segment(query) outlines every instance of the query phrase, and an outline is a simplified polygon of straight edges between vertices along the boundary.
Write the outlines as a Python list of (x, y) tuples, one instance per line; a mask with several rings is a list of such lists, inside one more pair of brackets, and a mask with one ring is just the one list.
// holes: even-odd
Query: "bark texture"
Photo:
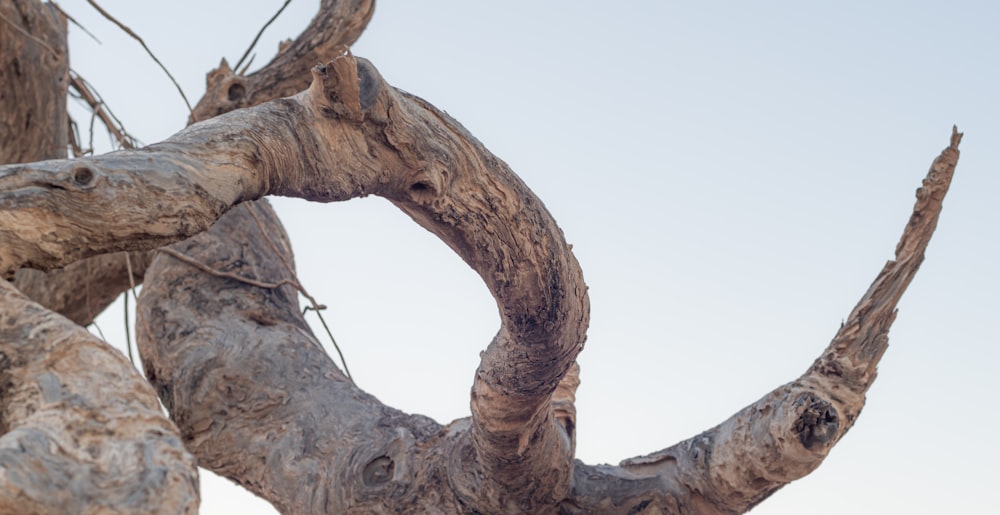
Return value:
[(32, 0), (0, 1), (0, 82), (3, 86), (0, 90), (0, 163), (19, 163), (66, 157), (68, 142), (68, 120), (66, 110), (69, 66), (66, 36), (66, 22), (53, 7)]
[[(309, 28), (261, 71), (244, 77), (223, 66), (209, 74), (209, 91), (195, 110), (193, 120), (208, 118), (155, 145), (97, 157), (0, 167), (0, 270), (10, 277), (25, 267), (48, 269), (110, 252), (155, 250), (152, 263), (135, 267), (145, 279), (136, 331), (147, 376), (180, 430), (182, 443), (207, 467), (238, 482), (287, 513), (742, 513), (784, 485), (811, 472), (856, 420), (885, 347), (896, 304), (922, 260), (958, 158), (959, 133), (932, 165), (893, 261), (889, 262), (824, 353), (801, 377), (777, 389), (714, 428), (674, 446), (612, 466), (590, 466), (574, 460), (576, 356), (584, 347), (590, 307), (581, 270), (555, 221), (528, 187), (455, 120), (421, 99), (387, 85), (372, 64), (345, 51), (373, 14), (370, 1), (325, 1)], [(300, 315), (291, 246), (267, 202), (251, 202), (273, 193), (329, 203), (373, 194), (385, 197), (442, 240), (478, 272), (496, 300), (503, 324), (484, 352), (472, 386), (471, 417), (445, 425), (383, 405), (349, 381), (327, 356)], [(66, 410), (70, 379), (48, 378), (64, 369), (94, 382), (109, 410), (148, 418), (153, 429), (115, 432), (100, 445), (137, 441), (173, 459), (178, 471), (191, 464), (168, 423), (153, 414), (146, 386), (132, 383), (134, 373), (115, 372), (103, 383), (59, 356), (88, 346), (81, 331), (2, 284), (0, 334), (7, 353), (12, 403), (4, 399), (5, 424), (30, 419), (29, 400), (56, 414)], [(144, 492), (159, 489), (173, 501), (162, 509), (192, 510), (191, 477), (180, 472), (150, 487), (144, 475), (128, 483)], [(90, 315), (79, 296), (51, 295), (64, 312), (77, 309), (83, 322)], [(50, 475), (68, 474), (73, 466), (53, 461), (35, 467)], [(109, 265), (107, 282), (122, 281), (121, 265)], [(11, 466), (31, 466), (30, 459), (15, 454)], [(57, 278), (44, 291), (70, 287)], [(4, 496), (17, 488), (0, 482)], [(12, 429), (0, 442), (22, 435)]]

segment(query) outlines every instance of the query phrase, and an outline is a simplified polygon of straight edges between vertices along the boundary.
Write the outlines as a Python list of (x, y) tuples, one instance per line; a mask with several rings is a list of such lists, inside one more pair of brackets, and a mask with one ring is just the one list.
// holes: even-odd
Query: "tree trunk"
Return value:
[[(47, 305), (85, 323), (110, 294), (129, 283), (128, 270), (145, 281), (136, 329), (146, 374), (180, 432), (160, 416), (150, 390), (126, 363), (69, 321), (33, 303), (5, 283), (0, 303), (0, 363), (4, 363), (4, 441), (23, 442), (30, 406), (59, 428), (98, 421), (107, 432), (81, 443), (60, 440), (61, 449), (99, 449), (121, 445), (167, 460), (150, 475), (147, 461), (109, 487), (96, 479), (39, 499), (36, 511), (75, 511), (79, 500), (105, 499), (112, 510), (141, 512), (135, 491), (160, 498), (160, 511), (194, 511), (197, 502), (190, 451), (200, 464), (230, 478), (290, 513), (737, 513), (750, 509), (782, 486), (813, 471), (856, 420), (886, 344), (896, 304), (922, 260), (958, 159), (959, 133), (932, 166), (897, 251), (820, 358), (800, 378), (782, 386), (714, 428), (674, 446), (612, 466), (589, 466), (574, 460), (576, 360), (586, 338), (590, 303), (580, 267), (554, 219), (529, 188), (456, 121), (424, 100), (387, 85), (373, 65), (346, 52), (372, 15), (373, 3), (325, 1), (307, 30), (258, 73), (238, 76), (224, 63), (210, 74), (208, 91), (191, 116), (200, 122), (155, 145), (105, 156), (0, 167), (0, 269), (28, 291), (22, 269), (68, 267), (41, 280)], [(388, 407), (357, 387), (328, 358), (302, 318), (290, 244), (273, 211), (259, 199), (272, 193), (328, 203), (373, 194), (386, 198), (442, 240), (478, 272), (498, 303), (502, 327), (483, 353), (471, 392), (471, 417), (445, 425)], [(0, 493), (16, 500), (22, 489), (80, 473), (72, 460), (36, 462), (22, 452), (1, 461), (9, 479), (18, 467), (33, 467), (34, 475), (19, 484), (0, 483)], [(152, 251), (154, 258), (125, 261), (119, 253), (101, 277), (78, 265), (116, 251)], [(65, 291), (94, 282), (109, 284), (96, 303)]]

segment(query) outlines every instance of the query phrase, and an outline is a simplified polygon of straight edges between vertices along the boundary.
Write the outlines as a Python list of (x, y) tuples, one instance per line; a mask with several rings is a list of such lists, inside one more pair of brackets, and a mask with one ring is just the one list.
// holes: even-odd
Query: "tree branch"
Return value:
[(0, 281), (0, 380), (5, 386), (0, 396), (0, 424), (4, 433), (0, 441), (0, 513), (81, 513), (107, 511), (126, 513), (196, 513), (199, 498), (196, 463), (178, 439), (175, 426), (162, 414), (154, 392), (121, 354), (72, 322), (30, 301), (5, 281)]
[(133, 276), (130, 280), (125, 253), (104, 254), (75, 262), (63, 268), (51, 270), (47, 272), (24, 268), (16, 272), (14, 285), (31, 299), (83, 326), (89, 325), (100, 314), (124, 291), (128, 290), (133, 283), (138, 284), (142, 282), (146, 269), (153, 257), (152, 252), (133, 252), (128, 255), (131, 260)]
[[(317, 201), (337, 201), (370, 194), (382, 195), (441, 238), (479, 273), (497, 300), (503, 326), (483, 355), (473, 387), (471, 423), (460, 421), (442, 429), (375, 404), (324, 365), (307, 370), (308, 390), (349, 412), (371, 411), (377, 415), (324, 419), (335, 435), (349, 435), (359, 427), (396, 429), (325, 448), (346, 474), (359, 474), (366, 487), (322, 506), (351, 507), (403, 498), (412, 507), (427, 499), (406, 486), (447, 477), (461, 511), (499, 512), (572, 510), (606, 506), (628, 510), (656, 505), (667, 511), (736, 512), (750, 508), (780, 486), (811, 471), (851, 425), (865, 398), (900, 294), (920, 262), (957, 157), (958, 135), (933, 168), (894, 262), (887, 267), (823, 357), (800, 380), (783, 386), (721, 425), (667, 450), (623, 462), (620, 468), (588, 468), (574, 473), (571, 419), (563, 403), (557, 420), (552, 398), (559, 385), (572, 386), (567, 377), (585, 337), (590, 310), (582, 274), (559, 229), (543, 205), (514, 174), (455, 121), (422, 100), (387, 86), (371, 64), (346, 53), (313, 70), (313, 84), (301, 94), (202, 122), (149, 149), (82, 160), (0, 168), (0, 250), (0, 269), (10, 272), (24, 265), (51, 266), (88, 253), (145, 248), (202, 231), (235, 203), (269, 194), (290, 195)], [(290, 394), (269, 387), (251, 388), (249, 381), (264, 370), (250, 368), (242, 375), (226, 375), (252, 358), (234, 346), (249, 342), (248, 351), (265, 357), (279, 355), (273, 345), (302, 322), (283, 316), (273, 318), (271, 308), (291, 312), (286, 299), (232, 299), (236, 312), (198, 302), (199, 285), (169, 291), (185, 298), (167, 303), (171, 306), (189, 303), (235, 325), (190, 326), (166, 309), (147, 308), (149, 340), (168, 342), (195, 332), (202, 342), (223, 342), (221, 349), (178, 350), (169, 371), (150, 359), (149, 370), (157, 378), (196, 363), (211, 381), (173, 377), (163, 385), (182, 385), (184, 392), (160, 391), (171, 409), (186, 409), (172, 395), (204, 394), (215, 405), (229, 405), (223, 418), (187, 416), (185, 435), (194, 447), (213, 440), (227, 423), (250, 440), (270, 437), (242, 427), (236, 412), (262, 410), (302, 431), (293, 444), (320, 445), (306, 433), (313, 424), (278, 413)], [(229, 471), (263, 495), (268, 492), (261, 474), (245, 469)], [(294, 350), (276, 366), (314, 363), (309, 350)], [(123, 198), (120, 210), (109, 216), (87, 204)], [(645, 500), (630, 496), (632, 481), (658, 485)], [(141, 202), (167, 190), (178, 193), (164, 202), (182, 202), (181, 208)], [(416, 455), (427, 462), (416, 479), (406, 474)], [(233, 257), (219, 255), (213, 267), (242, 267)], [(288, 463), (289, 454), (262, 455), (273, 464)], [(346, 478), (329, 489), (359, 484)], [(290, 295), (277, 287), (267, 295)], [(315, 508), (320, 499), (299, 500)], [(154, 353), (172, 353), (161, 343)], [(223, 389), (214, 397), (204, 388)]]
[(206, 93), (195, 107), (191, 117), (191, 123), (207, 119), (233, 110), (257, 105), (274, 99), (294, 95), (309, 86), (308, 69), (318, 63), (327, 62), (333, 58), (338, 48), (349, 46), (359, 37), (374, 13), (375, 0), (323, 0), (317, 14), (300, 36), (290, 43), (281, 47), (277, 56), (262, 69), (247, 76), (237, 75), (224, 59), (218, 68), (208, 73)]
[[(379, 512), (390, 506), (401, 512), (431, 513), (441, 508), (428, 493), (439, 490), (446, 475), (437, 476), (437, 488), (416, 488), (416, 484), (426, 484), (427, 478), (417, 476), (417, 470), (425, 470), (431, 441), (441, 438), (440, 426), (425, 417), (404, 415), (357, 388), (339, 371), (311, 333), (301, 314), (293, 285), (271, 287), (289, 278), (284, 262), (291, 262), (290, 243), (266, 200), (252, 204), (267, 231), (263, 235), (244, 208), (228, 212), (210, 230), (173, 247), (204, 266), (243, 278), (250, 278), (269, 287), (253, 287), (244, 280), (205, 272), (185, 262), (159, 257), (149, 269), (139, 304), (138, 343), (147, 373), (182, 432), (185, 443), (198, 457), (201, 465), (230, 478), (273, 503), (283, 513), (312, 513)], [(276, 254), (270, 246), (247, 243), (271, 237), (282, 254)]]
[(782, 486), (813, 471), (856, 420), (865, 402), (865, 393), (875, 378), (877, 364), (887, 347), (889, 328), (895, 317), (897, 303), (919, 267), (934, 230), (959, 157), (958, 145), (962, 135), (953, 129), (950, 145), (935, 159), (917, 194), (917, 202), (896, 250), (896, 260), (888, 262), (819, 359), (799, 379), (778, 388), (714, 428), (664, 450), (652, 454), (623, 461), (620, 467), (578, 467), (573, 496), (566, 504), (568, 512), (633, 513), (636, 507), (650, 508), (654, 506), (668, 513), (742, 513), (753, 507)]

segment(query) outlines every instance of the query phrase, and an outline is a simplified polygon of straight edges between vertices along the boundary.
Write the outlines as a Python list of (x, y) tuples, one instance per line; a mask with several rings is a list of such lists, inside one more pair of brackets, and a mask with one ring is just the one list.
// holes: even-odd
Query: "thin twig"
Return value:
[(166, 67), (162, 63), (153, 53), (142, 39), (133, 31), (106, 11), (93, 0), (87, 0), (89, 4), (97, 10), (104, 17), (116, 25), (139, 43), (147, 53), (164, 72), (176, 87), (189, 111), (193, 115), (193, 109), (182, 88)]
[[(69, 85), (78, 93), (80, 99), (87, 103), (91, 110), (102, 122), (123, 149), (132, 149), (137, 146), (136, 139), (127, 132), (121, 122), (107, 106), (100, 94), (85, 79), (71, 69)], [(93, 151), (92, 139), (93, 135), (93, 122), (91, 124), (91, 151)]]
[(165, 247), (157, 250), (161, 252), (211, 275), (235, 280), (249, 285), (267, 289), (276, 289), (282, 286), (288, 285), (298, 289), (297, 282), (293, 280), (283, 279), (275, 283), (263, 282), (235, 274), (214, 269), (198, 261), (172, 249)]
[(72, 150), (74, 159), (84, 155), (83, 149), (80, 147), (78, 126), (75, 121), (71, 116), (67, 115), (69, 141), (70, 147)]
[(245, 75), (246, 72), (251, 65), (255, 58), (257, 54), (255, 53), (254, 53), (243, 67), (243, 68), (237, 71), (237, 75), (241, 76)]
[(285, 9), (290, 4), (291, 0), (285, 0), (284, 4), (281, 7), (265, 24), (260, 30), (243, 55), (232, 69), (239, 70), (241, 65), (256, 45), (264, 32), (277, 18)]
[(97, 331), (100, 337), (103, 341), (107, 342), (107, 340), (99, 326), (96, 321), (90, 323)]
[(128, 357), (133, 366), (135, 366), (135, 361), (132, 350), (131, 335), (129, 317), (128, 310), (129, 304), (128, 295), (127, 293), (123, 295), (124, 299), (124, 317), (126, 341), (125, 341)]
[(97, 117), (97, 112), (92, 110), (91, 114), (88, 131), (88, 147), (91, 154), (93, 154), (94, 150), (94, 143), (93, 145), (94, 137), (94, 129), (95, 121)]
[(321, 322), (329, 337), (340, 359), (344, 369), (345, 374), (353, 383), (353, 379), (350, 373), (342, 351), (325, 321), (321, 313), (327, 307), (318, 303), (305, 289), (298, 280), (297, 275), (289, 262), (285, 259), (285, 254), (279, 251), (276, 244), (271, 237), (254, 211), (252, 203), (243, 203), (264, 237), (265, 242), (270, 246), (275, 255), (277, 255), (288, 273), (294, 278), (296, 287), (309, 301)]
[(103, 44), (96, 36), (89, 31), (81, 24), (71, 16), (64, 10), (55, 2), (49, 2), (55, 9), (72, 23), (79, 28), (96, 42), (99, 44)]
[(134, 298), (137, 302), (136, 287), (136, 282), (135, 284), (133, 269), (131, 263), (130, 257), (130, 253), (126, 251), (125, 256), (127, 271), (130, 284), (130, 289)]

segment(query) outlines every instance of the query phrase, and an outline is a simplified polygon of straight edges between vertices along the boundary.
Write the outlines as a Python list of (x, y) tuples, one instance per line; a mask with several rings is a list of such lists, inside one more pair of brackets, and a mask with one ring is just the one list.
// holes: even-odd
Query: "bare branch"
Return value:
[(195, 107), (190, 122), (199, 121), (236, 109), (257, 105), (277, 98), (291, 96), (305, 89), (310, 83), (309, 69), (317, 64), (330, 61), (339, 47), (351, 45), (359, 37), (374, 13), (375, 0), (322, 0), (320, 9), (307, 28), (290, 44), (282, 46), (277, 56), (260, 70), (245, 76), (234, 72), (224, 58), (219, 68), (208, 73), (206, 93)]
[(155, 55), (147, 45), (142, 38), (126, 25), (118, 20), (93, 0), (86, 1), (99, 12), (102, 16), (116, 25), (127, 34), (138, 42), (156, 64), (163, 70), (175, 87), (182, 98), (189, 112), (193, 112), (193, 108), (180, 85), (165, 66)]
[[(286, 0), (278, 10), (261, 28), (244, 53), (234, 66), (234, 69), (240, 70), (240, 67), (247, 58), (257, 43), (264, 32), (281, 14), (291, 2), (291, 0)], [(240, 76), (244, 73), (240, 72)], [(249, 66), (250, 62), (246, 64)]]
[(5, 281), (0, 281), (0, 378), (6, 386), (0, 396), (0, 425), (5, 430), (0, 442), (0, 513), (80, 513), (110, 511), (138, 513), (195, 513), (199, 501), (196, 462), (185, 449), (174, 428), (161, 411), (154, 392), (120, 353), (72, 322), (28, 300)]
[(876, 367), (887, 346), (889, 328), (895, 317), (897, 303), (919, 267), (936, 224), (959, 157), (958, 146), (962, 135), (953, 129), (950, 145), (937, 157), (918, 191), (916, 204), (896, 251), (896, 260), (888, 262), (819, 359), (799, 379), (778, 388), (718, 426), (667, 449), (652, 454), (623, 461), (620, 467), (586, 467), (579, 464), (573, 497), (566, 504), (568, 511), (583, 513), (632, 513), (636, 506), (655, 507), (667, 513), (743, 513), (787, 483), (804, 476), (819, 466), (830, 450), (854, 424), (865, 401), (865, 393), (875, 377)]

